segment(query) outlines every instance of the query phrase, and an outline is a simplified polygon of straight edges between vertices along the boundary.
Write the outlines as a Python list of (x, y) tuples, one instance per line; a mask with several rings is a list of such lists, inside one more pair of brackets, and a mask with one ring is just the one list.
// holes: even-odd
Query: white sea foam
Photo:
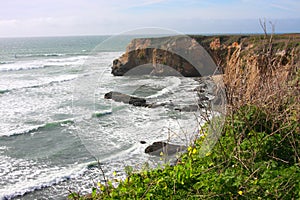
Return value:
[(0, 200), (11, 199), (17, 196), (21, 196), (27, 193), (47, 187), (78, 176), (83, 173), (86, 169), (87, 163), (81, 164), (75, 164), (70, 166), (62, 167), (56, 167), (58, 166), (50, 167), (43, 165), (39, 164), (34, 161), (22, 159), (16, 159), (5, 156), (0, 156), (0, 178), (1, 176), (0, 185)]
[(66, 56), (66, 54), (58, 53), (47, 53), (43, 54), (15, 54), (15, 57), (18, 58), (27, 58), (34, 57), (32, 58), (43, 57), (57, 57)]
[(0, 65), (5, 64), (11, 64), (15, 62), (13, 61), (0, 61)]
[(55, 121), (48, 123), (43, 124), (34, 126), (29, 126), (25, 128), (14, 130), (9, 131), (5, 133), (1, 133), (0, 136), (0, 137), (7, 136), (13, 136), (17, 135), (26, 134), (33, 132), (34, 132), (40, 129), (48, 126), (49, 125), (65, 126), (65, 124), (70, 123), (68, 122), (72, 123), (74, 119), (72, 118), (70, 119)]
[(43, 63), (34, 61), (32, 62), (19, 62), (11, 63), (0, 65), (0, 71), (13, 71), (26, 70), (42, 68), (46, 67)]
[(19, 76), (14, 77), (15, 81), (8, 83), (6, 79), (11, 80), (12, 80), (12, 77), (7, 77), (9, 78), (4, 77), (4, 78), (0, 80), (0, 90), (5, 92), (19, 89), (26, 88), (35, 88), (48, 85), (50, 84), (64, 82), (73, 80), (79, 77), (79, 75), (75, 74), (65, 74), (67, 75), (49, 76), (51, 77), (47, 76), (39, 77), (37, 76), (33, 78), (28, 80), (20, 78), (17, 77)]
[(44, 126), (45, 125), (39, 125), (35, 126), (31, 126), (24, 128), (16, 130), (12, 130), (7, 132), (4, 132), (0, 134), (0, 137), (6, 136), (10, 136), (17, 135), (26, 134), (36, 130)]
[(43, 59), (27, 60), (11, 62), (6, 62), (1, 64), (0, 67), (0, 71), (12, 71), (29, 70), (42, 68), (60, 66), (75, 66), (82, 65), (88, 57), (89, 56), (78, 56), (74, 57), (65, 58), (49, 59)]
[[(120, 53), (114, 52), (103, 52), (93, 54), (87, 58), (83, 56), (76, 56), (67, 58), (63, 56), (40, 57), (34, 61), (24, 60), (17, 58), (15, 63), (3, 63), (0, 67), (0, 71), (7, 67), (10, 72), (0, 74), (0, 89), (5, 88), (16, 89), (0, 96), (1, 117), (0, 130), (8, 136), (18, 134), (33, 133), (22, 136), (3, 138), (7, 147), (0, 148), (0, 199), (11, 198), (28, 193), (24, 198), (30, 199), (43, 198), (50, 198), (57, 199), (65, 197), (65, 192), (70, 185), (74, 187), (74, 191), (84, 191), (80, 188), (89, 184), (90, 180), (100, 175), (86, 170), (87, 163), (78, 165), (74, 163), (77, 158), (79, 163), (86, 162), (89, 153), (79, 154), (87, 150), (107, 164), (103, 167), (107, 170), (106, 174), (111, 175), (114, 170), (122, 171), (125, 166), (134, 166), (138, 163), (144, 163), (148, 161), (148, 155), (144, 154), (145, 145), (140, 144), (139, 141), (143, 140), (150, 144), (155, 141), (161, 141), (167, 139), (171, 129), (178, 133), (182, 130), (178, 128), (178, 123), (185, 124), (192, 130), (191, 122), (183, 116), (181, 120), (174, 120), (176, 113), (162, 107), (154, 109), (141, 108), (117, 103), (109, 100), (103, 100), (103, 94), (113, 89), (114, 85), (135, 90), (140, 86), (145, 85), (152, 89), (149, 98), (155, 98), (159, 97), (161, 101), (168, 101), (175, 92), (180, 91), (183, 100), (186, 93), (180, 89), (184, 80), (180, 77), (112, 77), (109, 66)], [(64, 117), (69, 118), (82, 114), (81, 110), (88, 110), (87, 122), (76, 121), (71, 127), (76, 127), (70, 131), (70, 127), (44, 131), (34, 134), (45, 126), (44, 122), (58, 120)], [(61, 145), (56, 142), (45, 149), (30, 148), (41, 141), (50, 141), (54, 138), (59, 138), (63, 136)], [(23, 69), (29, 69), (33, 65), (40, 67), (49, 67), (43, 70), (12, 71), (18, 70), (19, 64), (24, 64)], [(79, 101), (71, 106), (72, 95), (74, 95), (73, 86), (80, 87), (78, 93)], [(26, 147), (29, 155), (23, 156), (24, 148), (20, 148), (19, 152), (12, 150), (19, 147), (20, 142), (25, 142), (31, 141)], [(99, 109), (89, 105), (94, 103), (96, 88), (99, 93)], [(77, 131), (82, 143), (80, 143), (78, 137), (72, 144), (72, 134)], [(101, 77), (93, 71), (100, 71), (104, 69), (110, 70)], [(51, 150), (59, 148), (55, 145), (60, 145), (59, 154), (51, 154)], [(113, 107), (111, 112), (107, 110), (111, 103), (115, 104), (119, 107)], [(88, 84), (92, 85), (90, 90), (84, 84), (86, 78)], [(22, 158), (13, 158), (4, 155), (14, 155)], [(174, 142), (181, 141), (181, 138), (170, 140)], [(83, 172), (84, 176), (72, 179)], [(76, 105), (80, 111), (74, 114)], [(42, 188), (46, 188), (39, 192), (31, 192)], [(56, 82), (65, 82), (62, 84), (50, 84)], [(84, 77), (87, 73), (92, 73), (89, 77)], [(62, 181), (72, 178), (68, 183)], [(90, 117), (93, 113), (99, 117)], [(47, 163), (40, 160), (47, 158)], [(71, 161), (66, 159), (66, 156), (71, 157)], [(101, 78), (101, 83), (96, 82)], [(85, 143), (85, 149), (81, 145)], [(51, 161), (59, 164), (54, 165)], [(42, 124), (36, 126), (31, 124)], [(54, 194), (57, 190), (59, 194)]]
[(177, 87), (178, 89), (178, 87), (181, 83), (181, 82), (180, 78), (176, 77), (169, 77), (167, 81), (167, 86), (161, 90), (157, 92), (157, 93), (147, 97), (148, 98), (156, 98), (163, 95), (168, 93), (170, 92), (174, 92)]

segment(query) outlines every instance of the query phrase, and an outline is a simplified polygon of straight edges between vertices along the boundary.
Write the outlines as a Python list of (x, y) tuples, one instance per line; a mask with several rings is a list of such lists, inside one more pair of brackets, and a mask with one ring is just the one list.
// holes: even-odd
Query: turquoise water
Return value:
[(168, 102), (172, 100), (176, 105), (193, 104), (196, 98), (193, 90), (198, 84), (196, 80), (180, 77), (113, 77), (110, 72), (112, 61), (125, 51), (126, 46), (133, 37), (124, 36), (113, 40), (106, 36), (87, 36), (83, 37), (23, 38), (0, 38), (0, 191), (0, 199), (64, 199), (68, 194), (69, 190), (89, 193), (94, 183), (104, 181), (98, 168), (88, 167), (95, 162), (95, 158), (100, 160), (107, 177), (113, 177), (113, 172), (117, 171), (117, 178), (121, 179), (125, 176), (124, 167), (128, 165), (138, 168), (147, 162), (153, 167), (159, 162), (158, 158), (144, 154), (145, 145), (140, 144), (141, 139), (149, 144), (159, 140), (166, 140), (181, 144), (187, 144), (197, 130), (197, 123), (193, 114), (175, 111), (167, 107), (153, 109), (134, 107), (121, 103), (112, 102), (103, 98), (105, 93), (113, 90), (144, 97), (151, 102)]

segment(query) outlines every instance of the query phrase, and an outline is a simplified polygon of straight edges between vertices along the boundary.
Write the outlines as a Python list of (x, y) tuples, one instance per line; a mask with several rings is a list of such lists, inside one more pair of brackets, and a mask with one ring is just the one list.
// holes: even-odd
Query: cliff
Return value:
[(299, 64), (300, 34), (281, 34), (277, 35), (228, 35), (206, 36), (193, 35), (189, 36), (180, 36), (156, 38), (141, 38), (132, 40), (128, 46), (126, 51), (120, 58), (113, 60), (112, 72), (115, 76), (149, 74), (160, 75), (175, 75), (191, 77), (213, 75), (217, 73), (225, 74), (223, 80), (230, 95), (229, 100), (233, 102), (237, 99), (244, 101), (249, 101), (256, 95), (262, 95), (258, 91), (267, 91), (262, 88), (272, 84), (272, 87), (267, 90), (277, 90), (273, 87), (275, 82), (279, 83), (287, 80), (289, 75), (295, 71), (295, 68), (299, 68)]
[(211, 74), (215, 71), (216, 67), (215, 63), (211, 57), (203, 47), (193, 38), (186, 36), (176, 36), (172, 37), (152, 38), (141, 38), (132, 40), (130, 44), (128, 45), (125, 53), (119, 58), (113, 61), (112, 73), (116, 76), (149, 74), (156, 75), (179, 75), (189, 77), (205, 76)]
[[(276, 56), (284, 62), (289, 62), (292, 48), (299, 48), (300, 42), (300, 34), (283, 34), (272, 36), (272, 47), (265, 45), (269, 45), (265, 35), (236, 35), (200, 36), (196, 35), (186, 36), (180, 36), (156, 38), (140, 38), (132, 40), (128, 46), (125, 53), (119, 58), (113, 61), (112, 74), (119, 76), (125, 75), (136, 67), (140, 68), (130, 72), (134, 74), (147, 74), (151, 73), (157, 75), (163, 74), (164, 75), (179, 73), (184, 76), (197, 76), (210, 75), (215, 72), (216, 66), (222, 67), (223, 71), (234, 53), (238, 48), (244, 64), (248, 65), (258, 58), (267, 48), (272, 48), (272, 54), (276, 54)], [(174, 69), (173, 71), (167, 67)]]

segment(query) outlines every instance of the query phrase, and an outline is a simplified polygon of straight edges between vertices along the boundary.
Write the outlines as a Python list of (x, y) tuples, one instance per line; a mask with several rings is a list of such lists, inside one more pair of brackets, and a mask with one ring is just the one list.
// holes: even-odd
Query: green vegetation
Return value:
[(200, 137), (175, 166), (166, 165), (164, 169), (156, 169), (149, 171), (145, 170), (138, 173), (133, 173), (132, 170), (128, 170), (128, 176), (125, 181), (120, 182), (117, 188), (112, 187), (112, 181), (105, 185), (100, 184), (95, 188), (90, 196), (80, 197), (74, 193), (69, 196), (74, 199), (164, 199), (168, 198), (173, 199), (211, 199), (300, 199), (300, 161), (299, 157), (300, 153), (300, 125), (296, 118), (294, 111), (286, 108), (290, 115), (289, 123), (280, 121), (270, 117), (263, 109), (255, 106), (244, 106), (228, 117), (224, 127), (223, 134), (219, 141), (211, 152), (204, 157), (200, 157), (199, 150), (204, 137)]

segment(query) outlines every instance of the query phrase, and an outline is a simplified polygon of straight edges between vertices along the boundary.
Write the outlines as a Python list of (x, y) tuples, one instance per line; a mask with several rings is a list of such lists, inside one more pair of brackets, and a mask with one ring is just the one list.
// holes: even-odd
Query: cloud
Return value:
[(14, 19), (9, 19), (11, 20), (0, 20), (0, 26), (13, 26), (18, 23), (18, 20)]
[(295, 10), (289, 7), (283, 6), (279, 4), (271, 4), (272, 7), (277, 8), (282, 10), (291, 11), (295, 11)]
[(298, 16), (300, 7), (300, 3), (299, 1), (289, 0), (275, 0), (277, 1), (273, 1), (270, 5), (273, 7), (283, 11), (291, 11), (296, 14), (297, 14)]
[(152, 5), (161, 3), (167, 1), (165, 0), (146, 0), (142, 1), (138, 1), (137, 3), (130, 6), (128, 7), (142, 7)]
[[(267, 20), (280, 19), (300, 18), (300, 6), (297, 1), (289, 0), (268, 0), (264, 1), (256, 0), (230, 0), (225, 2), (220, 0), (209, 1), (207, 0), (192, 0), (188, 1), (178, 0), (130, 0), (126, 1), (112, 0), (107, 1), (101, 0), (25, 0), (12, 0), (3, 2), (0, 8), (0, 37), (10, 36), (51, 35), (103, 34), (112, 34), (140, 27), (164, 27), (186, 32), (199, 30), (201, 32), (219, 32), (233, 30), (230, 32), (241, 32), (245, 29), (250, 32), (256, 31), (256, 24), (259, 28), (258, 18), (267, 18)], [(251, 26), (246, 27), (251, 19)]]

